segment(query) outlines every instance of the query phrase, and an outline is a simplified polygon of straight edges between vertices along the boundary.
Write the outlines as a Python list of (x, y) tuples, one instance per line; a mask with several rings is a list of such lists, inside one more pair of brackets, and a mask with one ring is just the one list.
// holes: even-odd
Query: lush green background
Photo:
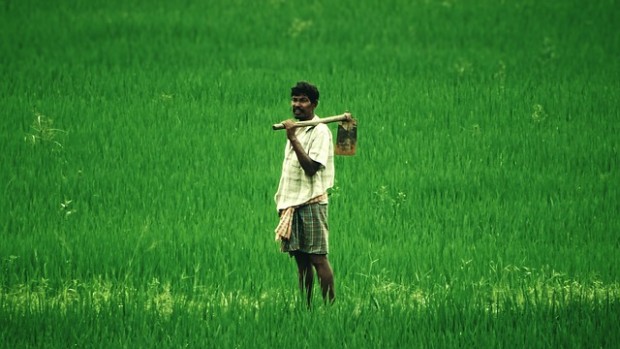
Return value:
[[(619, 1), (490, 1), (281, 1), (63, 1), (5, 0), (0, 3), (0, 191), (0, 343), (5, 347), (276, 347), (299, 341), (299, 346), (356, 347), (616, 347), (620, 341), (620, 287), (619, 158), (620, 36), (615, 34), (620, 17)], [(307, 312), (297, 293), (294, 262), (279, 252), (272, 235), (277, 218), (272, 198), (280, 172), (284, 134), (271, 132), (270, 125), (290, 116), (288, 88), (301, 79), (317, 83), (322, 97), (317, 113), (324, 117), (350, 110), (359, 121), (358, 155), (336, 158), (337, 182), (330, 199), (331, 260), (336, 276), (337, 304), (331, 308), (321, 306), (318, 296), (313, 311)]]

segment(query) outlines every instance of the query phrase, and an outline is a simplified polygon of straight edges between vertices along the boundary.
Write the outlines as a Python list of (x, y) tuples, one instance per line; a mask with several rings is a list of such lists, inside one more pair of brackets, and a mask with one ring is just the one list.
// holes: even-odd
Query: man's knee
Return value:
[(322, 266), (329, 265), (329, 263), (326, 255), (312, 254), (310, 254), (310, 260), (312, 264), (316, 267), (317, 266)]

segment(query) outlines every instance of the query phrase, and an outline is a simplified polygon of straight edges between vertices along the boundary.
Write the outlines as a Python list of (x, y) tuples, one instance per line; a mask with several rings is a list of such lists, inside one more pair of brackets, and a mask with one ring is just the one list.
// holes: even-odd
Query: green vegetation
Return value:
[[(620, 204), (619, 147), (620, 40), (614, 31), (620, 19), (619, 1), (488, 1), (283, 1), (13, 1), (0, 2), (0, 191), (0, 346), (7, 348), (281, 347), (297, 343), (297, 347), (550, 348), (614, 348), (620, 343)], [(272, 237), (277, 220), (273, 199), (280, 171), (285, 134), (271, 131), (270, 125), (290, 116), (288, 88), (303, 78), (318, 84), (322, 95), (317, 114), (327, 116), (349, 111), (359, 120), (358, 155), (336, 158), (336, 186), (330, 196), (331, 256), (336, 278), (337, 301), (333, 308), (321, 305), (318, 294), (312, 311), (306, 310), (296, 288), (295, 263), (280, 252)]]

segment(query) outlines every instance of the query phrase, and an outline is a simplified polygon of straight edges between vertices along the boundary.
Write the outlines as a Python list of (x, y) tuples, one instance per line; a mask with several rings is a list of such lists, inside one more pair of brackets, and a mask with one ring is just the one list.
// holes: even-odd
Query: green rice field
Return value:
[[(620, 347), (620, 59), (620, 2), (616, 0), (383, 0), (353, 1), (299, 0), (126, 0), (1, 0), (0, 5), (0, 348), (616, 348)], [(328, 116), (350, 111), (358, 121), (357, 155), (336, 158), (336, 184), (330, 193), (330, 260), (335, 273), (336, 304), (324, 305), (318, 291), (309, 310), (298, 290), (295, 261), (279, 251), (273, 232), (278, 220), (273, 198), (280, 174), (286, 134), (272, 131), (270, 125), (291, 117), (289, 88), (301, 79), (315, 83), (322, 93), (317, 115)]]

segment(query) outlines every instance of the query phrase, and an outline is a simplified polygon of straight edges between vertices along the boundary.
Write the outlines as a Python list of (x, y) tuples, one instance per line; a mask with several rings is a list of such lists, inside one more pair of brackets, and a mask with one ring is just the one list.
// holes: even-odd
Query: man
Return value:
[[(286, 131), (287, 139), (281, 177), (275, 199), (281, 222), (276, 230), (276, 239), (281, 241), (282, 252), (288, 252), (297, 262), (300, 291), (306, 293), (308, 306), (311, 305), (312, 292), (314, 280), (313, 267), (316, 271), (321, 288), (324, 301), (334, 302), (335, 297), (333, 272), (327, 257), (329, 251), (328, 238), (328, 203), (327, 190), (333, 187), (334, 175), (332, 134), (326, 124), (319, 124), (315, 126), (295, 127), (293, 120), (287, 120), (283, 122)], [(291, 90), (291, 104), (294, 117), (300, 121), (319, 119), (314, 112), (319, 100), (319, 90), (313, 85), (306, 82), (298, 82)]]

